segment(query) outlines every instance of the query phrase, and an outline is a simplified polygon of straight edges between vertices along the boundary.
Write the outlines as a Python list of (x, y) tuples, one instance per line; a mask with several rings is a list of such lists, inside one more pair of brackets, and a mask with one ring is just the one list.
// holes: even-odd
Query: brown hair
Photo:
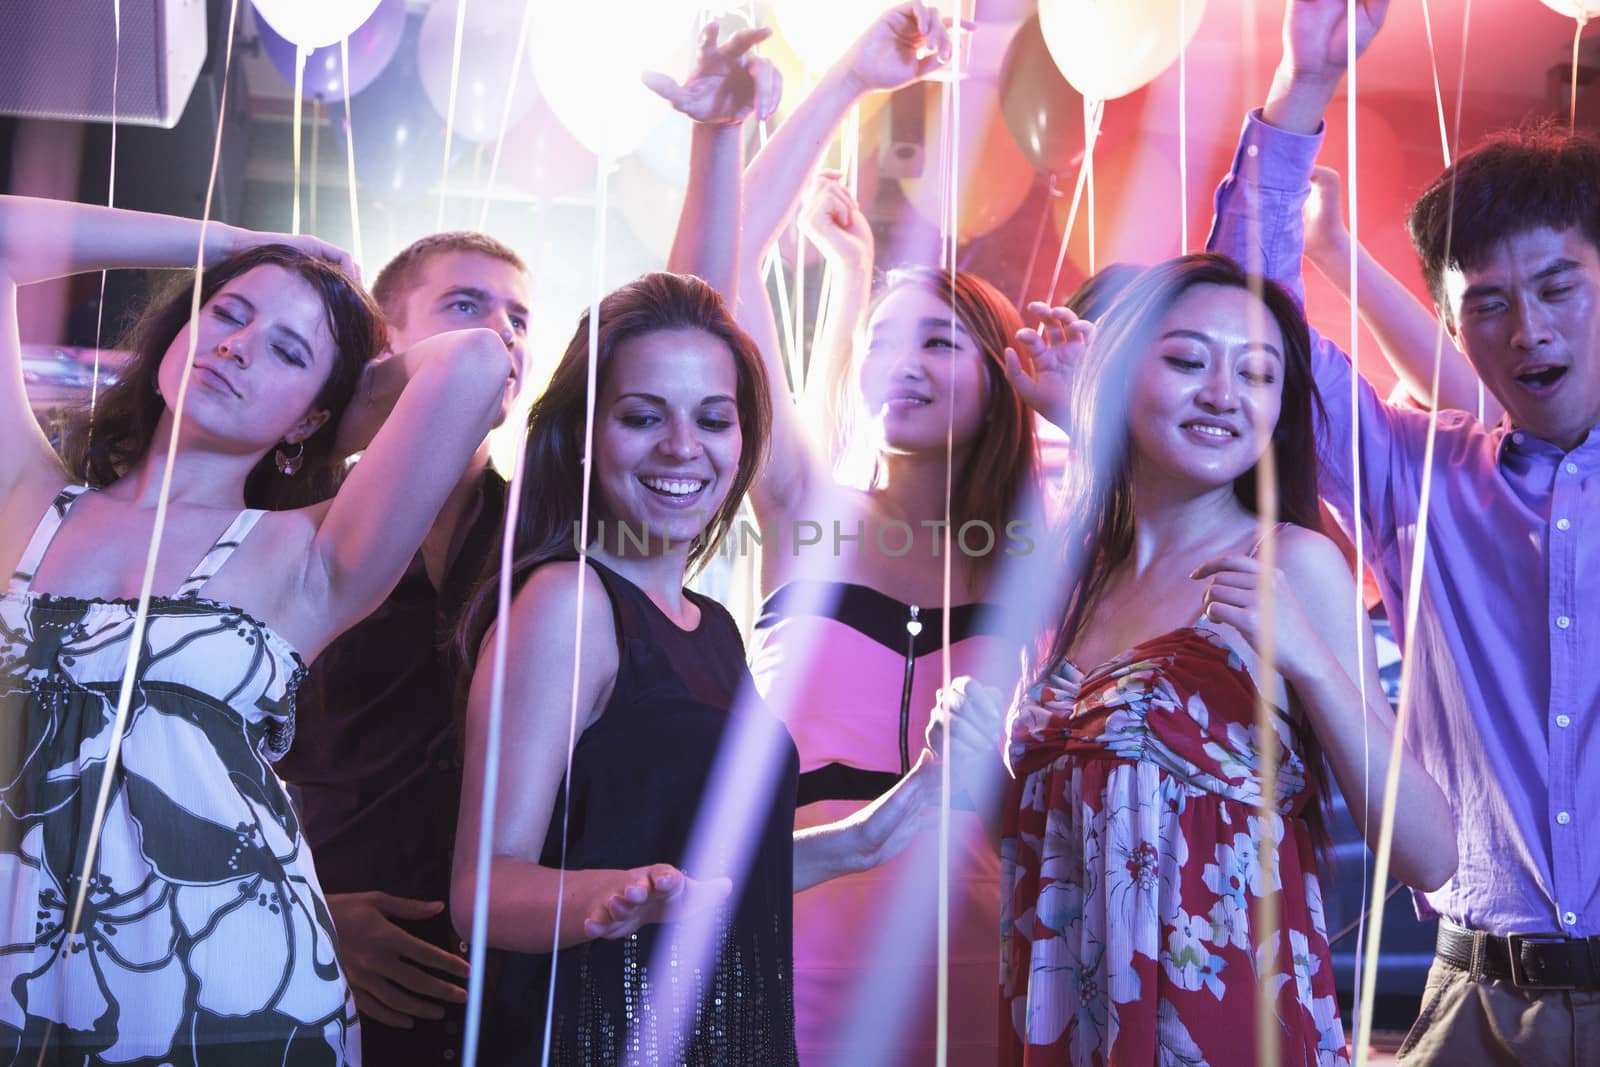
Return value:
[[(736, 400), (742, 443), (738, 466), (725, 499), (690, 548), (687, 567), (692, 572), (713, 556), (731, 524), (764, 459), (772, 417), (765, 366), (754, 342), (734, 321), (719, 293), (698, 277), (652, 272), (612, 292), (600, 302), (596, 343), (594, 396), (602, 395), (618, 348), (628, 340), (662, 331), (699, 330), (724, 341), (733, 357), (737, 376)], [(589, 394), (590, 316), (586, 311), (549, 381), (529, 412), (518, 518), (512, 541), (514, 583), (545, 561), (574, 555), (574, 530), (581, 517), (584, 463), (581, 455)], [(486, 561), (485, 572), (466, 605), (457, 634), (457, 650), (470, 668), (494, 614), (500, 571), (498, 552)]]
[(417, 283), (417, 276), (423, 263), (431, 257), (454, 252), (475, 253), (502, 260), (524, 274), (528, 274), (528, 267), (510, 247), (487, 235), (468, 230), (434, 234), (418, 239), (394, 256), (378, 273), (372, 287), (372, 295), (392, 324), (398, 328), (404, 327), (404, 303)]
[[(330, 418), (303, 442), (303, 462), (297, 475), (281, 476), (270, 451), (248, 473), (243, 493), (246, 506), (278, 510), (305, 506), (333, 496), (343, 475), (345, 457), (334, 453), (338, 422), (356, 389), (363, 366), (385, 348), (387, 337), (383, 317), (370, 296), (338, 267), (286, 245), (268, 244), (244, 250), (203, 271), (198, 281), (202, 307), (234, 279), (261, 265), (274, 265), (293, 272), (310, 284), (321, 299), (336, 355), (313, 407), (330, 412)], [(92, 415), (86, 406), (66, 418), (59, 450), (70, 475), (90, 486), (103, 486), (120, 478), (147, 454), (167, 401), (156, 392), (158, 368), (171, 344), (190, 319), (196, 277), (187, 273), (164, 293), (157, 295), (131, 329), (122, 346), (133, 353), (114, 384), (102, 391)]]
[[(998, 534), (1013, 516), (1028, 513), (1039, 491), (1040, 465), (1032, 411), (1010, 385), (1004, 371), (1005, 352), (1024, 323), (1013, 303), (991, 284), (975, 274), (911, 266), (890, 271), (872, 304), (873, 312), (891, 294), (907, 286), (918, 286), (936, 295), (952, 309), (980, 349), (990, 396), (982, 420), (982, 427), (952, 485), (951, 520), (953, 531), (970, 521), (981, 521)], [(830, 386), (830, 404), (847, 439), (852, 432), (847, 425), (862, 418), (853, 360), (835, 360), (836, 376)], [(1031, 357), (1025, 349), (1016, 350), (1025, 370), (1031, 371)], [(840, 452), (848, 452), (854, 443), (847, 440), (839, 444)], [(991, 553), (984, 565), (993, 565), (997, 554)]]

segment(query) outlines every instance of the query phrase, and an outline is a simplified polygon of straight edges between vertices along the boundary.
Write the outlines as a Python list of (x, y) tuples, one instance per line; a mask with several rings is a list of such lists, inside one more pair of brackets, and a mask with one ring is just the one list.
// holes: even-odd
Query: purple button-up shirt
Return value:
[[(1518, 931), (1600, 935), (1600, 427), (1570, 452), (1507, 425), (1490, 429), (1460, 412), (1440, 412), (1416, 630), (1402, 634), (1419, 523), (1428, 414), (1386, 405), (1332, 342), (1313, 334), (1313, 373), (1329, 418), (1321, 442), (1322, 494), (1351, 533), (1350, 516), (1360, 515), (1365, 552), (1409, 663), (1410, 714), (1405, 737), (1454, 808), (1460, 865), (1453, 879), (1426, 897), (1426, 908), (1469, 926), (1502, 935)], [(1247, 120), (1232, 170), (1217, 192), (1215, 224), (1208, 246), (1289, 287), (1301, 300), (1302, 210), (1321, 137), (1292, 134), (1269, 126), (1254, 112)], [(1359, 414), (1359, 509), (1353, 507), (1352, 405)]]

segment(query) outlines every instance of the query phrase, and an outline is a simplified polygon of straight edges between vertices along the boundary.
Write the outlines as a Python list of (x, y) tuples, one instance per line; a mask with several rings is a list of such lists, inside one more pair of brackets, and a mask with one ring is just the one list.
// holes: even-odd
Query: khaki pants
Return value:
[(1421, 1013), (1398, 1052), (1397, 1062), (1409, 1067), (1561, 1067), (1600, 1064), (1600, 991), (1522, 990), (1507, 981), (1484, 979), (1472, 981), (1467, 971), (1436, 959), (1428, 974)]

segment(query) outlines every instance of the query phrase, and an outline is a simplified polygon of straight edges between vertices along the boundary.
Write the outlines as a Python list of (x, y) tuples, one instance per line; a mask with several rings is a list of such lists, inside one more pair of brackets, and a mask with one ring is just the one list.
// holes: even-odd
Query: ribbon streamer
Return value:
[(294, 181), (292, 197), (291, 233), (298, 236), (301, 232), (301, 196), (302, 174), (301, 158), (303, 105), (304, 101), (304, 71), (310, 52), (305, 46), (297, 44), (295, 55), (295, 72), (293, 96), (292, 142)]
[[(107, 207), (114, 207), (115, 192), (118, 124), (118, 104), (121, 36), (120, 0), (112, 0), (114, 45), (112, 79), (108, 192)], [(103, 270), (100, 274), (99, 296), (96, 307), (95, 349), (88, 414), (87, 441), (92, 445), (101, 367), (101, 353), (103, 342), (104, 309), (108, 272)]]
[(353, 118), (351, 114), (349, 88), (349, 42), (347, 37), (340, 41), (341, 61), (341, 83), (343, 91), (345, 120), (344, 125), (347, 168), (347, 179), (352, 235), (351, 256), (356, 269), (360, 273), (364, 261), (359, 218), (358, 189), (353, 142)]
[[(168, 440), (166, 459), (158, 493), (152, 533), (129, 643), (129, 653), (118, 691), (117, 704), (106, 757), (74, 898), (67, 941), (70, 945), (77, 937), (94, 871), (126, 726), (142, 651), (160, 544), (163, 535), (185, 401), (197, 350), (199, 333), (195, 326), (201, 310), (201, 284), (205, 263), (205, 240), (210, 221), (227, 107), (227, 94), (239, 0), (230, 0), (222, 89), (212, 159), (201, 219), (189, 324), (188, 348), (173, 409), (172, 432)], [(42, 1066), (49, 1043), (47, 1034), (38, 1059)]]
[[(1386, 898), (1381, 894), (1388, 877), (1404, 730), (1413, 700), (1411, 677), (1415, 664), (1412, 654), (1402, 657), (1401, 693), (1384, 792), (1384, 807), (1380, 828), (1373, 881), (1372, 938), (1365, 946), (1362, 983), (1366, 988), (1366, 996), (1358, 1003), (1359, 1019), (1356, 1035), (1355, 1067), (1365, 1067), (1372, 1023), (1375, 984)], [(1419, 605), (1423, 568), (1425, 563), (1437, 425), (1438, 391), (1444, 338), (1442, 321), (1436, 333), (1435, 354), (1421, 481), (1417, 527), (1407, 591), (1403, 632), (1408, 637), (1414, 633)], [(1459, 141), (1472, 1), (1466, 0), (1463, 10), (1462, 37), (1455, 116), (1455, 136)], [(1453, 178), (1449, 189), (1445, 246), (1447, 263), (1453, 240), (1455, 185)], [(1360, 496), (1353, 501), (1357, 514), (1354, 524), (1359, 531)], [(1352, 245), (1356, 235), (1352, 226)]]
[(468, 0), (457, 0), (448, 99), (447, 114), (445, 118), (445, 137), (441, 157), (441, 175), (435, 231), (443, 231), (447, 193), (449, 168), (462, 48)]

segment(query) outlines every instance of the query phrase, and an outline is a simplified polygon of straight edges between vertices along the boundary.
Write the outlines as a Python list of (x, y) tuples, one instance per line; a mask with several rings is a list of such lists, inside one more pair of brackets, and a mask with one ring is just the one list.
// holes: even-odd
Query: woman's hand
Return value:
[(1036, 300), (1026, 305), (1025, 314), (1040, 319), (1040, 328), (1023, 328), (1016, 335), (1017, 347), (1027, 350), (1031, 358), (1032, 369), (1024, 368), (1016, 348), (1006, 348), (1005, 371), (1007, 380), (1029, 406), (1065, 432), (1071, 433), (1069, 423), (1073, 385), (1094, 334), (1094, 323), (1079, 317), (1068, 307), (1052, 307)]
[(975, 798), (991, 787), (1004, 767), (1002, 752), (1004, 748), (1008, 699), (1001, 690), (984, 684), (969, 675), (954, 678), (949, 689), (940, 688), (925, 736), (928, 747), (934, 754), (950, 759), (954, 779)]
[(909, 0), (885, 12), (866, 29), (845, 54), (836, 70), (843, 70), (858, 91), (893, 90), (925, 77), (950, 62), (952, 45), (948, 26), (936, 8), (919, 0)]
[(627, 936), (648, 924), (674, 921), (719, 906), (731, 892), (731, 880), (725, 877), (707, 880), (695, 880), (669, 864), (656, 864), (626, 871), (607, 899), (585, 918), (584, 931), (594, 939), (619, 939)]
[(1259, 558), (1243, 556), (1223, 556), (1210, 559), (1189, 575), (1196, 580), (1211, 579), (1203, 598), (1204, 613), (1211, 621), (1228, 625), (1239, 631), (1260, 654), (1266, 639), (1266, 598), (1272, 596), (1271, 621), (1276, 670), (1290, 685), (1338, 666), (1316, 629), (1312, 626), (1299, 598), (1281, 570), (1267, 571)]
[(702, 32), (699, 52), (694, 69), (681, 85), (665, 74), (650, 72), (643, 74), (644, 85), (671, 103), (674, 108), (699, 123), (721, 126), (740, 125), (753, 114), (764, 121), (775, 113), (782, 91), (782, 76), (770, 62), (755, 55), (751, 49), (772, 34), (768, 27), (738, 30), (719, 45), (719, 26), (714, 20)]
[(802, 202), (799, 220), (803, 232), (832, 261), (871, 267), (875, 252), (874, 235), (858, 203), (845, 186), (838, 172), (824, 171), (815, 179)]
[(874, 867), (896, 856), (937, 816), (940, 785), (939, 766), (933, 754), (925, 749), (910, 771), (892, 788), (847, 820), (857, 825), (857, 854), (864, 869)]
[(220, 260), (255, 247), (274, 244), (287, 245), (309, 256), (332, 264), (355, 280), (360, 281), (360, 271), (349, 253), (335, 245), (314, 236), (261, 232), (230, 226), (227, 230), (227, 237), (219, 254), (207, 256), (207, 265), (211, 266)]

